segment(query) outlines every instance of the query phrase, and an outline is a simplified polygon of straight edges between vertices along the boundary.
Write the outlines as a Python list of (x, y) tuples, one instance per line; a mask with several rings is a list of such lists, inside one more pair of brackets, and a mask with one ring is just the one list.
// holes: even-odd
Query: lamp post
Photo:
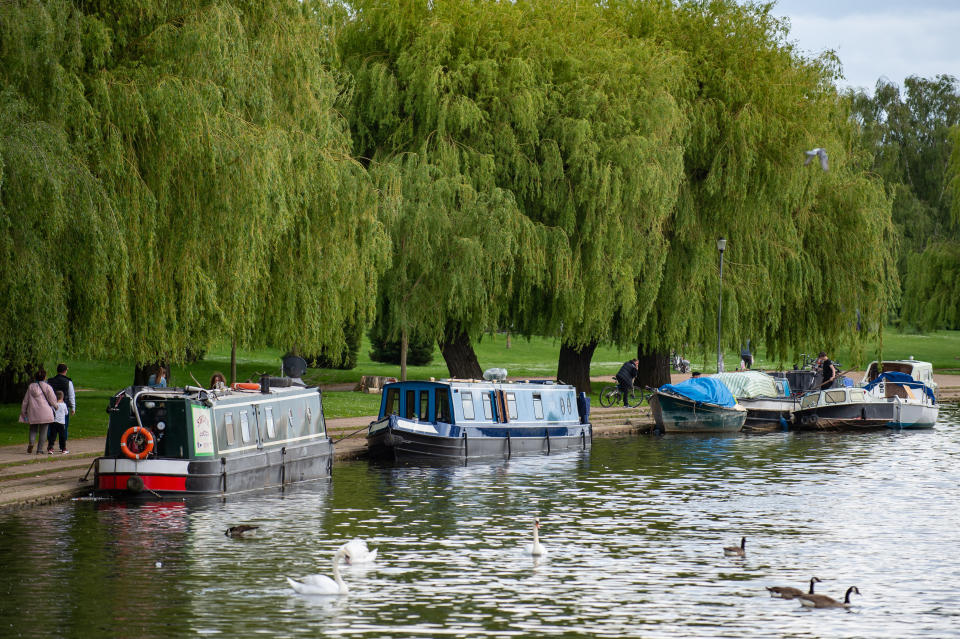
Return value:
[(721, 329), (722, 303), (722, 284), (723, 262), (723, 255), (725, 250), (726, 244), (725, 238), (721, 237), (717, 241), (717, 248), (719, 252), (720, 263), (719, 272), (719, 277), (720, 285), (719, 292), (718, 315), (718, 339), (717, 370), (718, 373), (724, 371), (724, 365), (722, 349)]

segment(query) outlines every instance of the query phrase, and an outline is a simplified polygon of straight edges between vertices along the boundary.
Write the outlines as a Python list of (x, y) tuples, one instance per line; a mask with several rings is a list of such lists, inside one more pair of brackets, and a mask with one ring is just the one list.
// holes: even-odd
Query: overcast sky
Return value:
[(904, 78), (911, 75), (927, 77), (945, 73), (960, 78), (960, 0), (777, 0), (773, 13), (791, 19), (790, 39), (806, 52), (817, 53), (830, 48), (835, 51), (842, 62), (844, 77), (840, 85), (866, 88), (872, 92), (878, 78), (882, 76), (902, 86)]

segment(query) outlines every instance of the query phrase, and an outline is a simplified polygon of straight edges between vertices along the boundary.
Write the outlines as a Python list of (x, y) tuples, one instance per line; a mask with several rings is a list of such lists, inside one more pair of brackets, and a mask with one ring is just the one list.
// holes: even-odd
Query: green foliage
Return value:
[(960, 326), (960, 246), (960, 242), (952, 241), (944, 241), (929, 245), (923, 252), (911, 255), (908, 261), (907, 278), (904, 283), (905, 293), (902, 311), (902, 319), (906, 325), (919, 327), (922, 331)]
[[(390, 337), (386, 319), (390, 316), (388, 302), (383, 298), (377, 319), (367, 333), (370, 343), (369, 357), (372, 361), (396, 365), (400, 365), (401, 355), (401, 341)], [(433, 359), (436, 341), (431, 338), (409, 340), (407, 351), (407, 366), (424, 366), (430, 364)]]

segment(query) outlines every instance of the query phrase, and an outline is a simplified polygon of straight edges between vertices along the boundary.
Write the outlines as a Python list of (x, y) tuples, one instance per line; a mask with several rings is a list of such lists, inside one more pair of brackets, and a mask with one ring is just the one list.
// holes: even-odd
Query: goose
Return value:
[(741, 541), (739, 548), (736, 546), (724, 547), (723, 551), (725, 556), (734, 556), (745, 557), (745, 546), (746, 538), (742, 536)]
[(315, 574), (305, 576), (299, 581), (286, 577), (289, 584), (297, 593), (307, 595), (340, 595), (348, 593), (348, 587), (341, 577), (339, 566), (340, 561), (346, 554), (342, 545), (334, 555), (332, 563), (333, 579), (324, 575)]
[(546, 548), (540, 543), (538, 533), (540, 526), (540, 522), (539, 517), (536, 517), (534, 521), (533, 530), (533, 543), (526, 546), (525, 549), (526, 553), (536, 557), (541, 557), (547, 554)]
[(253, 525), (236, 525), (228, 528), (225, 532), (226, 536), (234, 538), (241, 538), (254, 536), (259, 526)]
[(846, 608), (850, 606), (850, 597), (851, 593), (861, 594), (856, 586), (852, 586), (847, 589), (845, 596), (844, 601), (840, 602), (828, 596), (816, 594), (802, 594), (797, 597), (803, 606), (814, 608)]
[(347, 564), (356, 564), (371, 563), (376, 560), (378, 549), (369, 550), (365, 540), (357, 538), (346, 543), (341, 547), (344, 551)]
[(773, 587), (766, 587), (772, 597), (778, 597), (784, 599), (793, 599), (802, 595), (807, 594), (814, 595), (814, 583), (822, 581), (820, 579), (814, 576), (810, 581), (808, 594), (799, 589), (792, 587), (781, 587), (777, 586)]

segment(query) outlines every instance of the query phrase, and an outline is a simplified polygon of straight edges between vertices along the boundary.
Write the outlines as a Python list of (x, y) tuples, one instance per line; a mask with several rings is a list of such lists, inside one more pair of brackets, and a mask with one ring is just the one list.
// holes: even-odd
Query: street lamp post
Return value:
[(723, 263), (723, 255), (725, 250), (726, 244), (725, 238), (721, 237), (717, 241), (717, 248), (719, 252), (720, 261), (719, 274), (720, 287), (719, 292), (718, 315), (718, 343), (717, 366), (717, 372), (724, 372), (724, 366), (721, 333), (722, 299), (722, 285)]

